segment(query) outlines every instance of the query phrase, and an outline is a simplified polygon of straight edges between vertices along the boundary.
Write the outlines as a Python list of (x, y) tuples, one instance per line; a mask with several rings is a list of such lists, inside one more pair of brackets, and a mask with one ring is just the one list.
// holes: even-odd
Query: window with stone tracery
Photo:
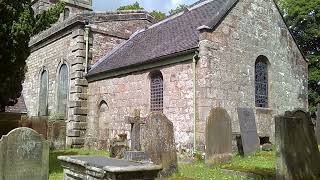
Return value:
[(160, 71), (159, 71), (152, 73), (150, 77), (151, 77), (151, 81), (150, 85), (151, 93), (150, 106), (151, 104), (150, 110), (153, 112), (163, 112), (163, 77)]
[(268, 59), (264, 56), (259, 56), (256, 61), (255, 66), (255, 101), (256, 107), (267, 108), (268, 106), (268, 87)]

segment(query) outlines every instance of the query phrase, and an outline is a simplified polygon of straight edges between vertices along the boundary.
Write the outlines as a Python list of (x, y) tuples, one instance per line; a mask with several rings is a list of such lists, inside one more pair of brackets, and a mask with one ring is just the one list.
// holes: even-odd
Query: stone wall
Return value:
[[(110, 140), (117, 134), (125, 132), (129, 133), (130, 125), (124, 124), (125, 116), (130, 116), (135, 109), (140, 109), (142, 118), (146, 116), (150, 113), (150, 80), (149, 75), (152, 70), (141, 72), (104, 80), (89, 83), (89, 93), (88, 102), (89, 112), (87, 133), (85, 143), (86, 147), (90, 147), (94, 148), (101, 147), (100, 145), (102, 137), (109, 137)], [(192, 136), (192, 73), (191, 62), (164, 67), (158, 70), (162, 71), (164, 86), (164, 107), (163, 111), (169, 120), (173, 122), (176, 141), (176, 143), (185, 147), (191, 148)], [(102, 104), (106, 103), (103, 110), (99, 110)]]
[[(40, 74), (45, 70), (48, 71), (49, 80), (48, 81), (48, 115), (53, 116), (57, 115), (57, 87), (58, 73), (61, 65), (65, 63), (68, 67), (69, 77), (69, 92), (67, 105), (68, 109), (67, 122), (66, 145), (70, 147), (82, 147), (84, 143), (84, 139), (87, 123), (87, 100), (88, 98), (87, 91), (88, 82), (84, 77), (86, 73), (86, 64), (85, 60), (86, 52), (86, 37), (84, 21), (87, 17), (92, 19), (89, 29), (92, 25), (92, 30), (89, 36), (89, 50), (88, 59), (90, 63), (94, 52), (93, 62), (97, 61), (101, 56), (111, 50), (124, 39), (129, 38), (130, 34), (136, 30), (150, 24), (150, 21), (146, 12), (139, 12), (136, 20), (135, 12), (123, 12), (122, 14), (115, 13), (97, 14), (92, 13), (71, 17), (67, 20), (61, 23), (56, 24), (49, 29), (32, 38), (30, 44), (31, 54), (27, 60), (27, 72), (25, 76), (25, 81), (23, 85), (23, 93), (29, 116), (37, 116), (39, 107)], [(112, 32), (108, 33), (100, 32), (100, 34), (94, 29), (108, 29)], [(125, 37), (112, 35), (121, 33), (120, 31), (126, 32)], [(102, 45), (111, 39), (114, 39), (115, 43), (111, 42), (106, 46)], [(102, 26), (103, 22), (107, 24), (108, 28)], [(99, 24), (94, 23), (99, 20)], [(113, 23), (116, 28), (113, 29)]]
[[(241, 0), (218, 26), (213, 32), (207, 31), (201, 33), (200, 44), (199, 61), (197, 67), (198, 82), (197, 87), (198, 127), (198, 141), (203, 148), (204, 138), (205, 123), (211, 107), (222, 107), (226, 109), (231, 117), (233, 132), (239, 132), (239, 125), (236, 107), (250, 107), (254, 108), (257, 123), (258, 133), (261, 136), (269, 136), (273, 142), (274, 138), (274, 126), (273, 117), (278, 114), (282, 114), (287, 110), (291, 110), (295, 108), (308, 108), (307, 97), (307, 64), (300, 52), (286, 27), (278, 11), (276, 6), (272, 0), (260, 1), (262, 0)], [(255, 87), (254, 83), (255, 79), (255, 61), (259, 55), (263, 55), (267, 57), (269, 61), (269, 108), (255, 108)]]

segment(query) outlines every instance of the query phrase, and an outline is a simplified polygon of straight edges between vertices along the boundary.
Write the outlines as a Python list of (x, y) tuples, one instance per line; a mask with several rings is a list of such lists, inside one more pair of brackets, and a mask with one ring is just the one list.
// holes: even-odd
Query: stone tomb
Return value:
[(24, 128), (18, 128), (13, 130), (6, 135), (2, 136), (0, 140), (0, 180), (48, 180), (49, 168), (49, 144), (43, 137), (33, 130), (28, 128), (22, 127)]
[(230, 117), (225, 109), (221, 108), (212, 108), (207, 119), (206, 126), (206, 141), (205, 139), (206, 147), (206, 151), (205, 149), (206, 154), (205, 158), (206, 164), (210, 165), (219, 164), (230, 160), (232, 156), (232, 132), (231, 121)]
[(279, 116), (275, 118), (276, 156), (276, 177), (278, 180), (293, 179), (320, 179), (320, 155), (318, 147), (315, 136), (313, 124), (310, 115), (300, 110), (292, 112), (286, 112), (284, 116)]
[(147, 118), (143, 130), (142, 146), (147, 155), (151, 160), (154, 164), (162, 165), (163, 169), (160, 173), (160, 177), (167, 177), (174, 173), (177, 169), (177, 157), (175, 141), (174, 136), (173, 124), (164, 114), (160, 113), (151, 113)]
[(161, 166), (148, 163), (141, 163), (133, 162), (125, 160), (114, 159), (105, 157), (91, 156), (59, 156), (58, 158), (61, 162), (61, 164), (64, 170), (64, 179), (72, 180), (76, 180), (80, 179), (85, 180), (106, 180), (104, 179), (113, 180), (127, 180), (148, 179), (152, 180), (157, 178), (159, 171), (162, 169)]
[(257, 129), (256, 124), (254, 112), (252, 108), (239, 108), (237, 109), (240, 126), (240, 139), (238, 139), (238, 144), (237, 142), (239, 153), (243, 156), (250, 155), (256, 152), (260, 147), (260, 142), (259, 137), (257, 133)]

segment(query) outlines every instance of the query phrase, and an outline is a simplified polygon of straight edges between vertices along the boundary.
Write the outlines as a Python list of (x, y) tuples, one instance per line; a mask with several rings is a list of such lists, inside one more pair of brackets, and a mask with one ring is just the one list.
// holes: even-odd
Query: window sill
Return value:
[(267, 113), (269, 113), (273, 111), (273, 109), (271, 108), (266, 108), (256, 107), (255, 110), (256, 108), (256, 112)]

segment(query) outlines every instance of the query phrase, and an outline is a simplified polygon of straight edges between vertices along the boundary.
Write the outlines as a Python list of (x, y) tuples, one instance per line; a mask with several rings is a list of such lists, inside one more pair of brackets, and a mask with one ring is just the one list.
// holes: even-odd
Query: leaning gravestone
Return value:
[(291, 179), (320, 179), (320, 155), (316, 140), (312, 122), (309, 114), (299, 110), (292, 112), (286, 112), (284, 116), (279, 116), (275, 118), (276, 148), (276, 178), (280, 180)]
[(257, 129), (256, 124), (254, 112), (252, 108), (239, 108), (237, 109), (238, 115), (238, 117), (240, 125), (240, 136), (241, 142), (238, 143), (238, 146), (239, 152), (242, 156), (246, 156), (255, 153), (260, 147), (260, 142), (259, 137), (257, 133)]
[(231, 119), (226, 110), (222, 108), (212, 108), (207, 119), (206, 126), (206, 141), (205, 139), (206, 145), (206, 156), (205, 161), (206, 159), (206, 164), (211, 165), (218, 164), (229, 161), (231, 159), (232, 155), (232, 134)]
[(17, 128), (8, 133), (8, 135), (3, 136), (0, 140), (0, 180), (48, 180), (49, 168), (49, 144), (43, 137), (33, 130), (28, 128)]
[(167, 177), (174, 173), (177, 169), (177, 158), (175, 142), (174, 136), (173, 123), (169, 120), (168, 120), (166, 116), (161, 113), (151, 113), (147, 118), (144, 127), (142, 143), (143, 149), (152, 162), (158, 165), (162, 165), (163, 169), (160, 173), (160, 177)]

